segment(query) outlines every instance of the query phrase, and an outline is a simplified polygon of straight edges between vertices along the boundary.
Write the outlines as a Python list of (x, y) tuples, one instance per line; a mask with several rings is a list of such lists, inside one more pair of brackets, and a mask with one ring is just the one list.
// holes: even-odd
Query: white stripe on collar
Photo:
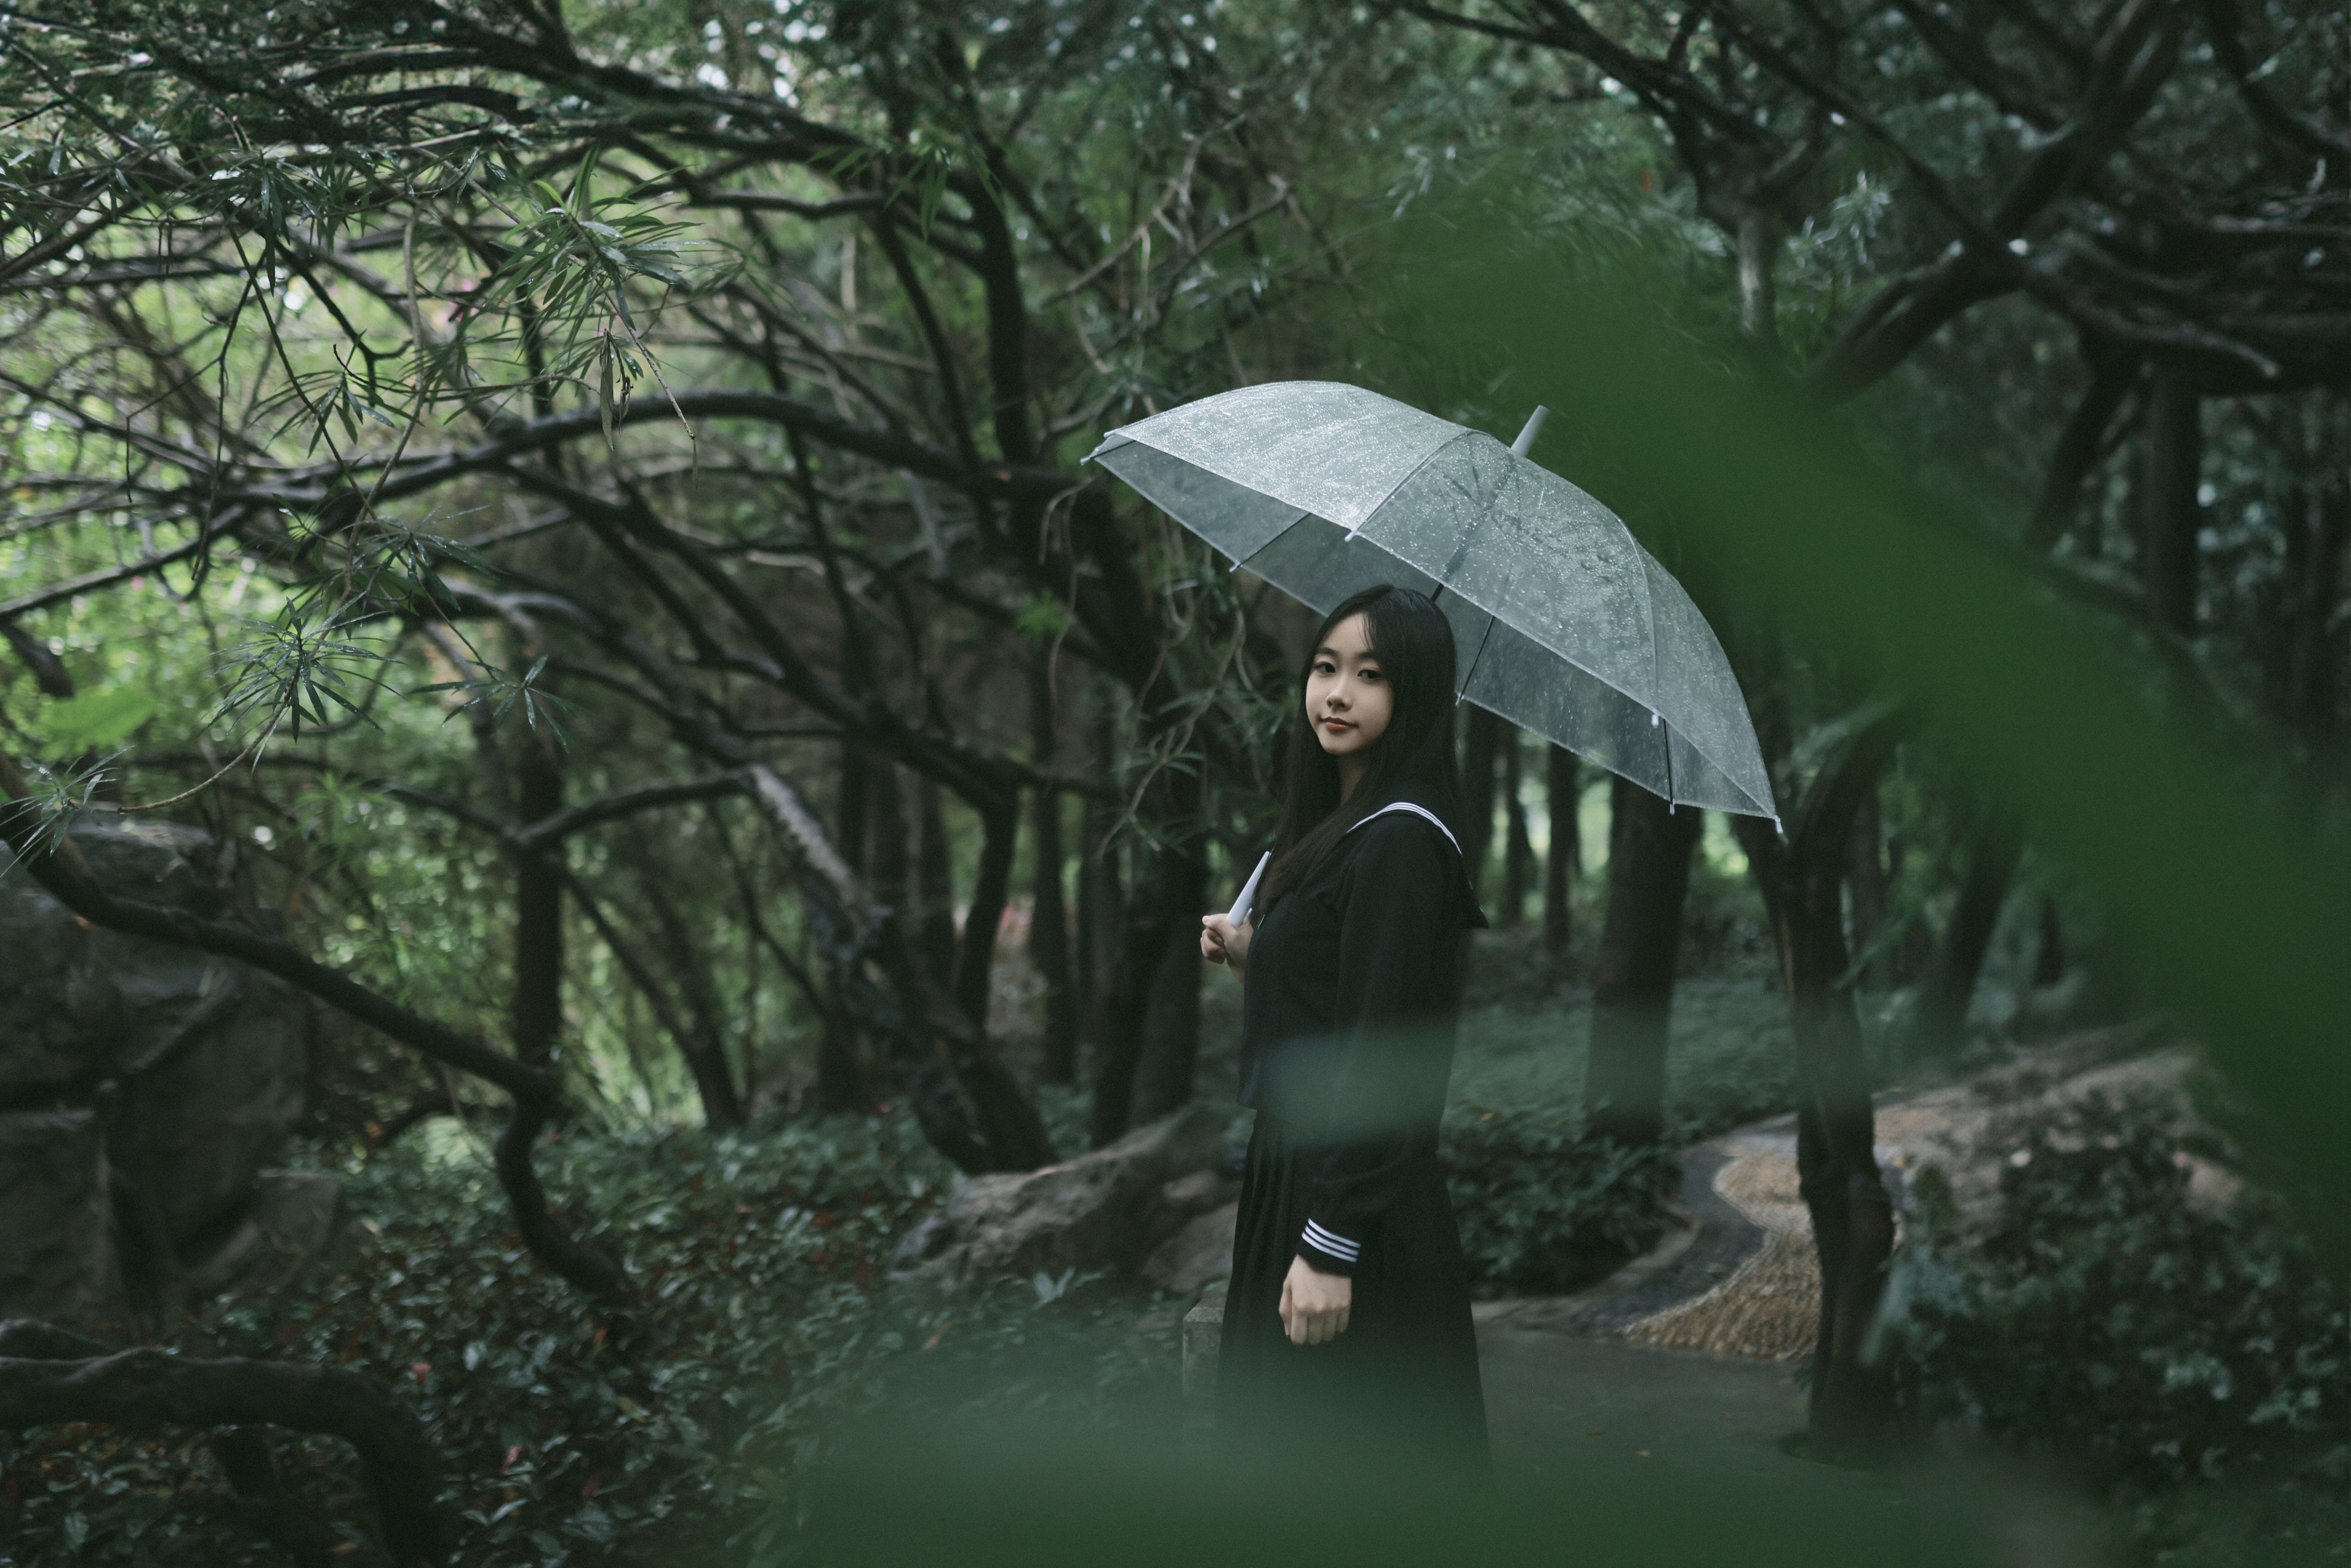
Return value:
[(1346, 830), (1351, 833), (1379, 815), (1393, 812), (1407, 812), (1421, 816), (1437, 827), (1453, 845), (1458, 853), (1462, 853), (1455, 835), (1436, 814), (1422, 806), (1412, 803), (1400, 801), (1389, 804), (1367, 815)]

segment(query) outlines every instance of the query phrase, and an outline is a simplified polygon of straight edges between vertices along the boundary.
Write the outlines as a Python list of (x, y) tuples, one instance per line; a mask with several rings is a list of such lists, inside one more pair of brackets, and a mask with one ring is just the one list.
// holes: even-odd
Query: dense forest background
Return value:
[[(0, 15), (0, 748), (19, 868), (89, 922), (252, 962), (318, 1003), (301, 1158), (354, 1183), (376, 1240), (297, 1314), (280, 1295), (183, 1301), (163, 1259), (142, 1279), (139, 1332), (196, 1354), (281, 1354), (357, 1369), (427, 1404), (472, 1562), (624, 1561), (675, 1542), (758, 1555), (789, 1538), (820, 1409), (898, 1398), (907, 1345), (946, 1346), (971, 1382), (1025, 1388), (1081, 1365), (1093, 1407), (1172, 1397), (1114, 1289), (1023, 1281), (956, 1332), (886, 1302), (890, 1250), (958, 1175), (1033, 1170), (1231, 1091), (1235, 991), (1198, 961), (1196, 932), (1265, 843), (1302, 613), (1081, 462), (1106, 430), (1200, 396), (1271, 379), (1354, 380), (1508, 439), (1538, 402), (1560, 409), (1533, 455), (1613, 505), (1708, 611), (1746, 684), (1785, 825), (1685, 813), (1466, 709), (1470, 857), (1489, 914), (1454, 1141), (1471, 1242), (1493, 1290), (1537, 1287), (1655, 1234), (1665, 1149), (1756, 1115), (1804, 1107), (1828, 1161), (1871, 1173), (1871, 1087), (2060, 1030), (2164, 1015), (2211, 1047), (2276, 1208), (2233, 1253), (2314, 1282), (2284, 1320), (2340, 1338), (2341, 1223), (2307, 1199), (2340, 1173), (2338, 1071), (2312, 1065), (2334, 1022), (2350, 734), (2351, 27), (2333, 6), (2220, 0), (1396, 5), (1180, 3), (209, 5), (98, 0), (65, 15)], [(201, 1442), (73, 1438), (8, 1459), (21, 1561), (132, 1561), (206, 1516)], [(101, 888), (68, 829), (127, 820), (202, 827), (232, 898), (195, 914)], [(2341, 1413), (2341, 1372), (2236, 1348), (2237, 1382), (2324, 1388), (2273, 1432)], [(1824, 1438), (1851, 1438), (1907, 1394), (1828, 1358)], [(1874, 1281), (1867, 1203), (1823, 1181), (1813, 1222)], [(322, 1445), (277, 1480), (332, 1515), (358, 1482)], [(2139, 736), (2162, 771), (2109, 788), (2094, 741)], [(2158, 1494), (2222, 1462), (2101, 1469)]]

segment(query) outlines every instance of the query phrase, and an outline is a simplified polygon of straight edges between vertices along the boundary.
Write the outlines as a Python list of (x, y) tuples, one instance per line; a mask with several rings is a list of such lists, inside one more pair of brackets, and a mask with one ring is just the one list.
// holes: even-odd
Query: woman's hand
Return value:
[(1302, 1258), (1294, 1258), (1282, 1287), (1280, 1314), (1290, 1342), (1299, 1345), (1321, 1344), (1336, 1337), (1347, 1329), (1352, 1302), (1352, 1279), (1347, 1276), (1326, 1273), (1313, 1268)]
[(1253, 925), (1246, 920), (1236, 926), (1225, 914), (1212, 914), (1203, 918), (1202, 953), (1208, 961), (1229, 964), (1237, 975), (1245, 974), (1248, 953), (1253, 932)]

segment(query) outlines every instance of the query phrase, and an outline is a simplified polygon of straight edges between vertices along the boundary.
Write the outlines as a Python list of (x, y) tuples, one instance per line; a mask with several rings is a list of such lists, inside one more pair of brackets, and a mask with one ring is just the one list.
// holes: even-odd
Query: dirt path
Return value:
[[(1570, 1296), (1482, 1303), (1479, 1321), (1522, 1330), (1613, 1335), (1658, 1348), (1788, 1362), (1808, 1355), (1818, 1329), (1819, 1285), (1810, 1220), (1798, 1189), (1794, 1119), (1791, 1114), (1751, 1125), (1683, 1150), (1680, 1206), (1687, 1226), (1593, 1289)], [(2144, 1030), (2126, 1028), (2088, 1033), (1956, 1082), (1890, 1095), (1876, 1111), (1877, 1158), (1897, 1197), (1926, 1166), (1939, 1167), (1961, 1211), (1988, 1215), (1997, 1204), (1997, 1179), (2007, 1156), (2003, 1114), (2026, 1105), (2047, 1106), (2101, 1094), (2167, 1089), (2181, 1081), (2189, 1060), (2182, 1051), (2139, 1052)]]
[[(1769, 1122), (1686, 1150), (1680, 1206), (1689, 1223), (1600, 1284), (1571, 1296), (1508, 1300), (1479, 1304), (1480, 1356), (1498, 1463), (1537, 1472), (1569, 1466), (1581, 1475), (1656, 1480), (1657, 1473), (1787, 1479), (1818, 1485), (1824, 1472), (1782, 1451), (1780, 1441), (1805, 1426), (1804, 1398), (1794, 1374), (1817, 1322), (1817, 1283), (1802, 1204), (1794, 1199), (1793, 1131)], [(1834, 1489), (1865, 1491), (1876, 1483), (1851, 1472), (1831, 1472)]]

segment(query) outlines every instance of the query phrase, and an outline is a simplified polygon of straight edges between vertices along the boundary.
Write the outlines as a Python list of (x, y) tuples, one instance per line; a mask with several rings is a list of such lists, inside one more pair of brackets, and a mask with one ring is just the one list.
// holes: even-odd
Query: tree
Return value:
[(1594, 958), (1593, 1020), (1584, 1095), (1590, 1128), (1597, 1135), (1631, 1146), (1653, 1145), (1660, 1139), (1671, 1006), (1691, 861), (1704, 815), (1698, 808), (1676, 809), (1637, 784), (1620, 778), (1612, 781), (1607, 908)]
[[(1933, 375), (1946, 405), (1970, 379), (2012, 389), (2020, 378), (1987, 314), (2013, 305), (2035, 367), (2072, 349), (2075, 390), (2027, 369), (2028, 394), (2059, 406), (2053, 451), (2017, 457), (2043, 477), (2012, 537), (2045, 584), (2152, 639), (2198, 681), (2211, 679), (2189, 649), (2210, 585), (2202, 549), (2211, 400), (2328, 402), (2350, 377), (2351, 291), (2319, 265), (2345, 244), (2346, 83), (2337, 17), (2294, 35), (2289, 10), (2157, 0), (2098, 10), (2063, 4), (2005, 4), (1977, 15), (1907, 0), (1894, 10), (1732, 3), (1661, 16), (1535, 0), (1495, 0), (1464, 8), (1407, 3), (1411, 16), (1570, 62), (1566, 75), (1625, 103), (1664, 134), (1693, 210), (1722, 236), (1733, 316), (1753, 373), (1849, 404), (1875, 388), (1882, 407)], [(1865, 1446), (1888, 1424), (1892, 1389), (1853, 1358), (1891, 1228), (1881, 1220), (1838, 894), (1854, 871), (1857, 924), (1879, 890), (1876, 779), (1892, 756), (1886, 719), (1861, 723), (1850, 710), (1888, 672), (1831, 669), (1806, 691), (1792, 678), (1785, 628), (1735, 626), (1731, 641), (1774, 772), (1792, 788), (1802, 706), (1820, 711), (1801, 751), (1818, 762), (1784, 848), (1764, 823), (1741, 819), (1740, 836), (1771, 913), (1799, 1039), (1800, 1156), (1823, 1271), (1824, 1333), (1815, 1365), (1813, 1438), (1827, 1450)], [(1947, 1038), (1964, 1011), (2022, 843), (2012, 808), (1994, 802), (1928, 983), (1921, 1027)], [(1800, 276), (1814, 292), (1792, 303), (1782, 288), (1792, 235), (1820, 244), (1873, 208), (1856, 225), (1867, 264)], [(2095, 531), (2106, 507), (2089, 482), (2126, 459), (2137, 433), (2128, 544), (2110, 551)], [(2340, 560), (2304, 545), (2285, 548), (2291, 582), (2325, 557), (2324, 597), (2341, 604)], [(1937, 336), (1965, 317), (1990, 354)], [(2279, 659), (2279, 641), (2238, 630), (2235, 642)], [(2106, 586), (2116, 568), (2136, 580), (2135, 597)], [(1701, 559), (1694, 580), (1740, 569)], [(1699, 585), (1712, 613), (1729, 601)]]
[[(1129, 67), (1137, 42), (1095, 16), (1071, 28), (1041, 5), (984, 35), (954, 7), (808, 9), (789, 55), (774, 19), (727, 15), (708, 65), (679, 66), (655, 22), (629, 12), (319, 3), (263, 20), (190, 7), (101, 6), (72, 27), (35, 23), (8, 65), (17, 142), (61, 151), (9, 189), (10, 392), (19, 416), (75, 431), (20, 454), (20, 492), (79, 498), (28, 524), (84, 551), (161, 538), (106, 568), (50, 576), (0, 606), (15, 642), (46, 654), (21, 625), (79, 597), (181, 572), (193, 606), (256, 573), (275, 605), (232, 665), (233, 745), (268, 761), (269, 736), (361, 736), (391, 688), (420, 683), (476, 721), (482, 773), (454, 789), (341, 771), (477, 834), (513, 865), (516, 1050), (562, 1065), (564, 971), (588, 960), (566, 931), (583, 924), (674, 1039), (714, 1121), (735, 1120), (753, 1085), (728, 1064), (724, 1010), (673, 870), (647, 852), (574, 854), (608, 823), (721, 794), (741, 802), (799, 907), (736, 909), (747, 949), (786, 963), (826, 1035), (822, 1099), (859, 1100), (861, 1039), (966, 1168), (1023, 1168), (1051, 1158), (1040, 1121), (983, 1035), (989, 969), (1025, 800), (1040, 824), (1065, 795), (1123, 799), (1113, 778), (1054, 774), (954, 709), (992, 647), (1050, 623), (1057, 652), (1117, 680), (1141, 710), (1136, 767), (1252, 778), (1256, 742), (1176, 701), (1243, 649), (1242, 616), (1222, 582), (1193, 587), (1186, 545), (1144, 538), (1068, 464), (1074, 443), (1172, 379), (1227, 376), (1253, 340), (1278, 340), (1280, 286), (1331, 265), (1295, 176), (1326, 138), (1293, 97), (1353, 67), (1325, 44), (1155, 17), (1117, 130), (1081, 85)], [(1141, 789), (1163, 871), (1129, 912), (1151, 927), (1189, 926), (1199, 902), (1207, 814), (1181, 787)], [(1188, 1096), (1192, 1035), (1183, 1009), (1148, 1002), (1159, 961), (1139, 959), (1125, 1009), (1155, 1020), (1141, 1109)], [(946, 799), (977, 819), (982, 843), (952, 960), (920, 957), (946, 913)], [(26, 783), (53, 816), (162, 762)], [(611, 760), (667, 752), (690, 776), (632, 774)], [(803, 961), (768, 929), (780, 921), (810, 945)], [(360, 988), (388, 1006), (398, 979), (376, 974)]]

